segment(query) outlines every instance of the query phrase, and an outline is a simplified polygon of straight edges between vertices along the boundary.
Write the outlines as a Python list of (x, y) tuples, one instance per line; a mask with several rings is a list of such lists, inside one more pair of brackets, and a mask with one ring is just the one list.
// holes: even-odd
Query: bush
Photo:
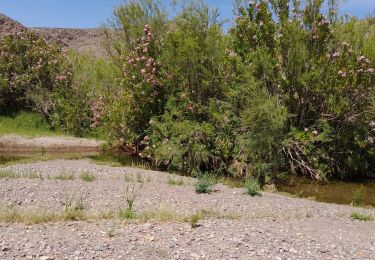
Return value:
[(86, 136), (103, 137), (104, 128), (102, 118), (106, 108), (105, 103), (110, 101), (116, 93), (117, 85), (117, 79), (120, 74), (119, 69), (112, 63), (96, 57), (86, 54), (80, 54), (71, 52), (69, 56), (72, 64), (72, 68), (74, 72), (72, 79), (72, 85), (70, 90), (63, 99), (58, 99), (58, 112), (61, 124), (66, 132), (70, 132), (77, 136)]
[(57, 125), (54, 119), (57, 99), (63, 97), (69, 90), (71, 83), (72, 73), (66, 55), (57, 45), (48, 43), (43, 38), (33, 33), (25, 32), (4, 36), (0, 41), (0, 111), (3, 113), (16, 112), (20, 110), (33, 110), (43, 115), (48, 123), (52, 128)]
[[(235, 52), (239, 54), (243, 61), (250, 64), (253, 74), (261, 83), (264, 90), (280, 104), (286, 108), (290, 118), (285, 125), (286, 137), (282, 146), (290, 170), (295, 173), (308, 175), (315, 179), (321, 180), (333, 176), (349, 176), (354, 172), (364, 175), (368, 170), (369, 162), (373, 152), (372, 145), (367, 139), (370, 132), (369, 126), (374, 116), (367, 113), (373, 99), (375, 76), (373, 66), (373, 62), (354, 49), (349, 43), (340, 41), (333, 32), (335, 21), (334, 9), (335, 1), (310, 1), (303, 5), (298, 1), (280, 1), (267, 2), (263, 1), (252, 2), (245, 8), (241, 8), (239, 17), (231, 32), (234, 38)], [(330, 11), (328, 17), (324, 16), (321, 10), (323, 2), (327, 3)]]
[[(117, 31), (107, 31), (108, 46), (113, 62), (121, 71), (119, 87), (95, 106), (93, 116), (103, 127), (113, 145), (133, 153), (165, 170), (181, 171), (191, 175), (196, 171), (213, 173), (240, 179), (256, 178), (261, 186), (270, 182), (277, 173), (287, 171), (320, 180), (325, 180), (332, 177), (341, 178), (367, 174), (375, 163), (374, 153), (375, 105), (374, 88), (375, 78), (372, 42), (373, 32), (371, 18), (363, 22), (339, 20), (335, 12), (335, 1), (307, 1), (304, 5), (297, 1), (280, 0), (272, 1), (251, 1), (239, 10), (239, 16), (229, 34), (225, 34), (216, 12), (208, 7), (203, 1), (192, 1), (177, 7), (178, 13), (172, 17), (155, 1), (138, 0), (125, 3), (116, 9), (112, 25)], [(326, 3), (329, 8), (326, 16), (321, 9)], [(358, 27), (357, 36), (352, 36), (354, 26)]]
[(195, 188), (196, 192), (200, 194), (205, 193), (211, 193), (212, 191), (212, 187), (213, 183), (212, 178), (208, 175), (203, 175), (199, 177), (197, 183), (196, 181)]
[(256, 196), (260, 196), (261, 195), (260, 191), (261, 189), (259, 183), (256, 179), (250, 179), (246, 181), (245, 186), (246, 194), (252, 196), (252, 197)]

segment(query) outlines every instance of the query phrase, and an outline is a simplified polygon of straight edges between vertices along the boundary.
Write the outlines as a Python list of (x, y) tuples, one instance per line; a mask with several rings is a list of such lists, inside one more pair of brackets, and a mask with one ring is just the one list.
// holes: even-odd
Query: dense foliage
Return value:
[[(196, 174), (200, 172), (211, 172), (239, 177), (254, 175), (263, 183), (276, 174), (285, 170), (298, 174), (304, 174), (320, 180), (333, 176), (349, 176), (353, 174), (368, 174), (374, 156), (373, 137), (374, 63), (365, 54), (375, 57), (370, 43), (373, 31), (366, 21), (359, 23), (354, 20), (345, 21), (338, 19), (335, 11), (336, 1), (327, 1), (329, 8), (327, 16), (322, 13), (324, 1), (301, 1), (275, 0), (271, 1), (250, 1), (248, 5), (241, 7), (235, 24), (228, 35), (224, 33), (215, 12), (199, 1), (193, 1), (179, 8), (176, 16), (167, 20), (168, 16), (151, 1), (132, 1), (118, 8), (113, 19), (119, 28), (132, 30), (118, 54), (115, 62), (122, 61), (123, 77), (122, 92), (116, 103), (116, 112), (109, 112), (111, 124), (109, 131), (116, 143), (165, 168)], [(360, 27), (360, 34), (353, 38), (353, 26)], [(144, 21), (144, 37), (140, 33), (140, 21)], [(112, 42), (113, 49), (121, 45), (121, 40)], [(137, 10), (138, 19), (133, 19), (131, 10)], [(150, 24), (157, 24), (157, 34), (152, 34), (153, 28)]]
[(53, 118), (57, 100), (67, 92), (71, 84), (72, 73), (69, 65), (66, 61), (66, 56), (57, 45), (47, 43), (43, 38), (33, 33), (23, 32), (20, 33), (8, 35), (0, 40), (0, 110), (4, 113), (14, 112), (24, 109), (37, 111), (43, 115), (52, 128), (55, 123)]
[[(285, 172), (304, 175), (319, 180), (335, 177), (342, 178), (370, 174), (375, 162), (375, 75), (374, 71), (375, 61), (375, 20), (370, 18), (360, 21), (353, 18), (340, 18), (336, 12), (336, 1), (310, 0), (256, 0), (239, 6), (237, 19), (227, 34), (217, 14), (202, 1), (189, 1), (166, 8), (158, 2), (150, 0), (130, 0), (116, 8), (105, 32), (109, 60), (105, 61), (84, 55), (71, 55), (67, 58), (51, 45), (34, 35), (6, 37), (0, 44), (0, 99), (4, 107), (27, 108), (38, 110), (50, 118), (55, 115), (66, 131), (79, 135), (92, 135), (100, 133), (100, 137), (106, 137), (111, 145), (141, 157), (166, 170), (179, 171), (199, 177), (207, 173), (249, 179), (249, 189), (254, 190)], [(48, 109), (40, 109), (41, 97), (47, 96)], [(174, 9), (174, 17), (165, 11)], [(328, 6), (327, 15), (324, 11), (323, 5)]]

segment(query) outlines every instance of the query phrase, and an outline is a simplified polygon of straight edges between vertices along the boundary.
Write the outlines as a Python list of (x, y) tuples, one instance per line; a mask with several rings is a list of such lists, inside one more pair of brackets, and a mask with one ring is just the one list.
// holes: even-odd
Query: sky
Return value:
[[(111, 15), (114, 7), (120, 4), (123, 0), (0, 0), (0, 13), (3, 13), (29, 27), (49, 27), (72, 28), (93, 28), (98, 27), (104, 23)], [(347, 13), (362, 18), (375, 11), (375, 0), (344, 0), (341, 10), (342, 13)], [(219, 8), (221, 14), (221, 18), (226, 19), (230, 19), (233, 17), (232, 12), (232, 0), (207, 0), (210, 6)]]

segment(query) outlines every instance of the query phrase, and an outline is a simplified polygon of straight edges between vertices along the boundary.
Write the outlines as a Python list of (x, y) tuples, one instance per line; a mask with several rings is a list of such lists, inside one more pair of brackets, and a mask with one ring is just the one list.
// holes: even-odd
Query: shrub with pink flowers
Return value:
[(151, 118), (162, 114), (164, 110), (164, 106), (166, 99), (166, 88), (164, 81), (166, 77), (160, 59), (159, 43), (152, 33), (152, 28), (146, 24), (143, 30), (143, 36), (137, 39), (137, 43), (134, 48), (130, 50), (128, 54), (122, 57), (122, 79), (118, 90), (111, 101), (112, 105), (107, 112), (101, 116), (105, 118), (107, 130), (111, 133), (111, 137), (117, 144), (126, 148), (132, 147), (135, 152), (139, 150), (139, 146), (146, 135), (146, 131), (149, 125)]
[(8, 35), (0, 39), (0, 109), (2, 113), (9, 112), (15, 112), (21, 110), (33, 110), (42, 114), (50, 125), (51, 127), (55, 127), (54, 115), (54, 111), (57, 99), (63, 95), (71, 85), (72, 73), (65, 54), (60, 47), (54, 44), (48, 43), (41, 37), (31, 32), (22, 32)]
[[(111, 21), (115, 31), (107, 31), (107, 46), (114, 63), (122, 70), (121, 81), (111, 95), (104, 96), (104, 107), (95, 102), (91, 108), (93, 115), (92, 127), (103, 125), (113, 145), (126, 149), (164, 169), (175, 170), (197, 175), (208, 172), (240, 178), (255, 177), (263, 184), (285, 171), (321, 180), (331, 177), (347, 177), (354, 173), (358, 175), (367, 175), (375, 162), (373, 141), (375, 137), (373, 130), (375, 89), (374, 56), (370, 44), (355, 41), (343, 33), (348, 22), (338, 17), (335, 1), (311, 0), (303, 4), (298, 0), (254, 0), (241, 7), (234, 26), (226, 34), (218, 18), (218, 14), (202, 1), (190, 1), (174, 8), (178, 11), (172, 16), (156, 1), (132, 0), (116, 9)], [(363, 36), (371, 35), (369, 30), (363, 28)], [(328, 7), (327, 15), (322, 9), (325, 3)]]

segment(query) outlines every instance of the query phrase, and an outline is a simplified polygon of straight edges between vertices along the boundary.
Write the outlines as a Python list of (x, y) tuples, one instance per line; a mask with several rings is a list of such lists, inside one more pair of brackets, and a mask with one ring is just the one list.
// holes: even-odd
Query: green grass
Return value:
[(0, 116), (0, 135), (14, 134), (28, 137), (49, 136), (58, 136), (65, 135), (61, 131), (57, 130), (58, 131), (52, 131), (44, 118), (40, 115), (36, 113), (26, 112), (20, 112), (10, 116)]
[(214, 183), (212, 179), (209, 175), (202, 175), (204, 176), (200, 176), (195, 184), (195, 191), (199, 194), (207, 193), (206, 194), (213, 192), (212, 191), (212, 187)]
[(56, 214), (39, 211), (22, 212), (17, 209), (13, 208), (8, 208), (6, 209), (1, 209), (0, 214), (0, 222), (21, 223), (27, 224), (28, 225), (44, 223), (49, 222), (53, 222), (61, 220), (62, 218)]
[(249, 195), (253, 197), (255, 196), (259, 196), (262, 194), (260, 193), (261, 189), (258, 180), (254, 179), (250, 179), (248, 180), (247, 180), (244, 187), (245, 188), (245, 192), (248, 196)]
[(143, 169), (147, 170), (151, 169), (151, 167), (148, 163), (143, 161), (138, 158), (130, 156), (126, 154), (119, 154), (103, 153), (99, 155), (90, 156), (88, 157), (92, 160), (97, 164), (102, 165), (107, 165), (113, 167), (121, 167), (126, 166), (130, 167)]
[(4, 167), (17, 164), (21, 164), (38, 162), (43, 161), (49, 161), (58, 159), (71, 160), (77, 160), (87, 158), (85, 155), (77, 153), (43, 153), (37, 152), (32, 154), (23, 156), (0, 156), (0, 167)]
[(367, 221), (372, 221), (375, 219), (370, 215), (368, 215), (357, 212), (353, 212), (351, 215), (351, 218), (354, 220)]
[(41, 174), (35, 171), (31, 171), (22, 173), (18, 173), (10, 170), (5, 169), (1, 169), (0, 172), (0, 179), (17, 179), (21, 178), (28, 179), (41, 179), (43, 178)]
[(87, 182), (92, 182), (96, 180), (96, 179), (95, 175), (92, 174), (88, 172), (85, 172), (81, 174), (80, 177), (81, 180)]
[(74, 173), (71, 173), (63, 172), (54, 177), (55, 180), (67, 181), (74, 180), (75, 178)]
[(178, 179), (169, 178), (168, 180), (168, 184), (172, 186), (172, 185), (179, 186), (183, 185), (184, 183), (182, 179), (176, 180)]
[(131, 220), (129, 219), (134, 219), (138, 216), (137, 215), (133, 210), (127, 209), (123, 209), (125, 210), (120, 210), (119, 213), (119, 218), (124, 219)]
[(0, 179), (11, 179), (20, 178), (20, 175), (18, 173), (8, 170), (1, 170), (0, 173)]

